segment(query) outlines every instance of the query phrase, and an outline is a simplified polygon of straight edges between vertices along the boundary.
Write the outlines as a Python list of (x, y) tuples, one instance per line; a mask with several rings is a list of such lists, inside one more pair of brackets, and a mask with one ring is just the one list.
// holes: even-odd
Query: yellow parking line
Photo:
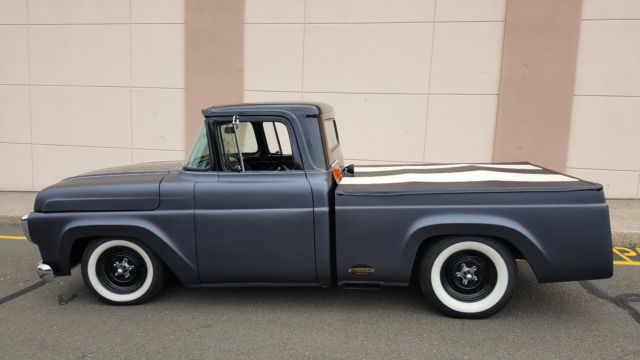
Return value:
[(612, 263), (614, 263), (614, 265), (618, 265), (633, 266), (640, 266), (640, 262), (638, 261), (620, 261), (616, 260)]
[(615, 255), (616, 255), (618, 259), (623, 259), (621, 260), (614, 260), (614, 265), (639, 266), (640, 266), (640, 261), (636, 260), (636, 258), (640, 252), (640, 248), (633, 249), (626, 247), (619, 246), (615, 246), (612, 250)]
[(14, 236), (0, 235), (0, 240), (26, 240), (26, 237), (22, 236)]

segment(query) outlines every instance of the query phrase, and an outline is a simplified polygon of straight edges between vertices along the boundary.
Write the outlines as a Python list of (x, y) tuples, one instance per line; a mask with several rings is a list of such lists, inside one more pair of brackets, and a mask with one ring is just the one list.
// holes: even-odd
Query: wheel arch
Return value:
[(70, 268), (78, 264), (84, 251), (90, 242), (99, 238), (107, 238), (131, 240), (139, 241), (153, 251), (173, 274), (185, 285), (198, 283), (197, 266), (192, 262), (174, 246), (167, 236), (157, 229), (155, 231), (142, 224), (137, 225), (109, 224), (78, 224), (66, 227), (61, 237), (58, 257), (62, 264), (68, 264), (68, 268), (59, 270), (63, 273), (70, 273)]
[(428, 251), (429, 247), (444, 238), (453, 237), (470, 236), (490, 238), (497, 240), (507, 247), (516, 258), (523, 258), (528, 261), (534, 273), (539, 280), (539, 271), (544, 268), (548, 262), (548, 258), (542, 245), (528, 230), (516, 222), (500, 217), (474, 216), (455, 216), (445, 216), (436, 218), (424, 219), (415, 223), (411, 228), (406, 239), (405, 255), (412, 260), (413, 269), (412, 278), (415, 274), (416, 262), (424, 251)]

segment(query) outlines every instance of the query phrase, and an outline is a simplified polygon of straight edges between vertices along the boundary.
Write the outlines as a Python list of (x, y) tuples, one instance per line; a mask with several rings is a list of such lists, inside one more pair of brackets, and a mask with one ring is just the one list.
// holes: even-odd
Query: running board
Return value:
[(342, 282), (339, 284), (342, 288), (350, 290), (380, 290), (383, 284), (384, 283), (377, 282), (379, 283), (367, 282), (353, 282), (345, 281), (347, 282)]

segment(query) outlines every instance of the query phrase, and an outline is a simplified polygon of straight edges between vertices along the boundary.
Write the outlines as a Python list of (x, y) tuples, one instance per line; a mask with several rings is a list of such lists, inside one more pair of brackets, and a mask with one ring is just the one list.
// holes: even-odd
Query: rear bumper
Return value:
[(29, 242), (33, 243), (33, 242), (30, 236), (28, 221), (29, 217), (31, 214), (32, 213), (28, 213), (24, 215), (23, 215), (21, 219), (21, 228), (26, 238)]
[(53, 270), (49, 265), (42, 262), (42, 261), (37, 265), (36, 269), (36, 273), (42, 281), (48, 282), (52, 282), (54, 280), (55, 276)]

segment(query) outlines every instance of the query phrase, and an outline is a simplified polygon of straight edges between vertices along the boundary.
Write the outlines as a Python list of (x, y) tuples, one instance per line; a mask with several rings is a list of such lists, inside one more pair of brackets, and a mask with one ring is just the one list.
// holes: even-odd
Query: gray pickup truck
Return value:
[(32, 212), (22, 217), (25, 236), (38, 246), (42, 259), (36, 271), (45, 281), (70, 274), (73, 266), (79, 264), (86, 285), (99, 300), (111, 304), (137, 304), (151, 299), (161, 288), (166, 274), (173, 273), (186, 287), (294, 286), (370, 288), (419, 284), (427, 300), (446, 315), (468, 318), (486, 317), (506, 306), (518, 277), (516, 259), (527, 260), (540, 283), (607, 278), (613, 273), (609, 216), (602, 186), (527, 163), (477, 164), (419, 164), (376, 166), (344, 165), (333, 109), (329, 105), (316, 103), (250, 104), (214, 107), (203, 110), (205, 122), (186, 163), (152, 163), (107, 169), (68, 178), (39, 192)]

